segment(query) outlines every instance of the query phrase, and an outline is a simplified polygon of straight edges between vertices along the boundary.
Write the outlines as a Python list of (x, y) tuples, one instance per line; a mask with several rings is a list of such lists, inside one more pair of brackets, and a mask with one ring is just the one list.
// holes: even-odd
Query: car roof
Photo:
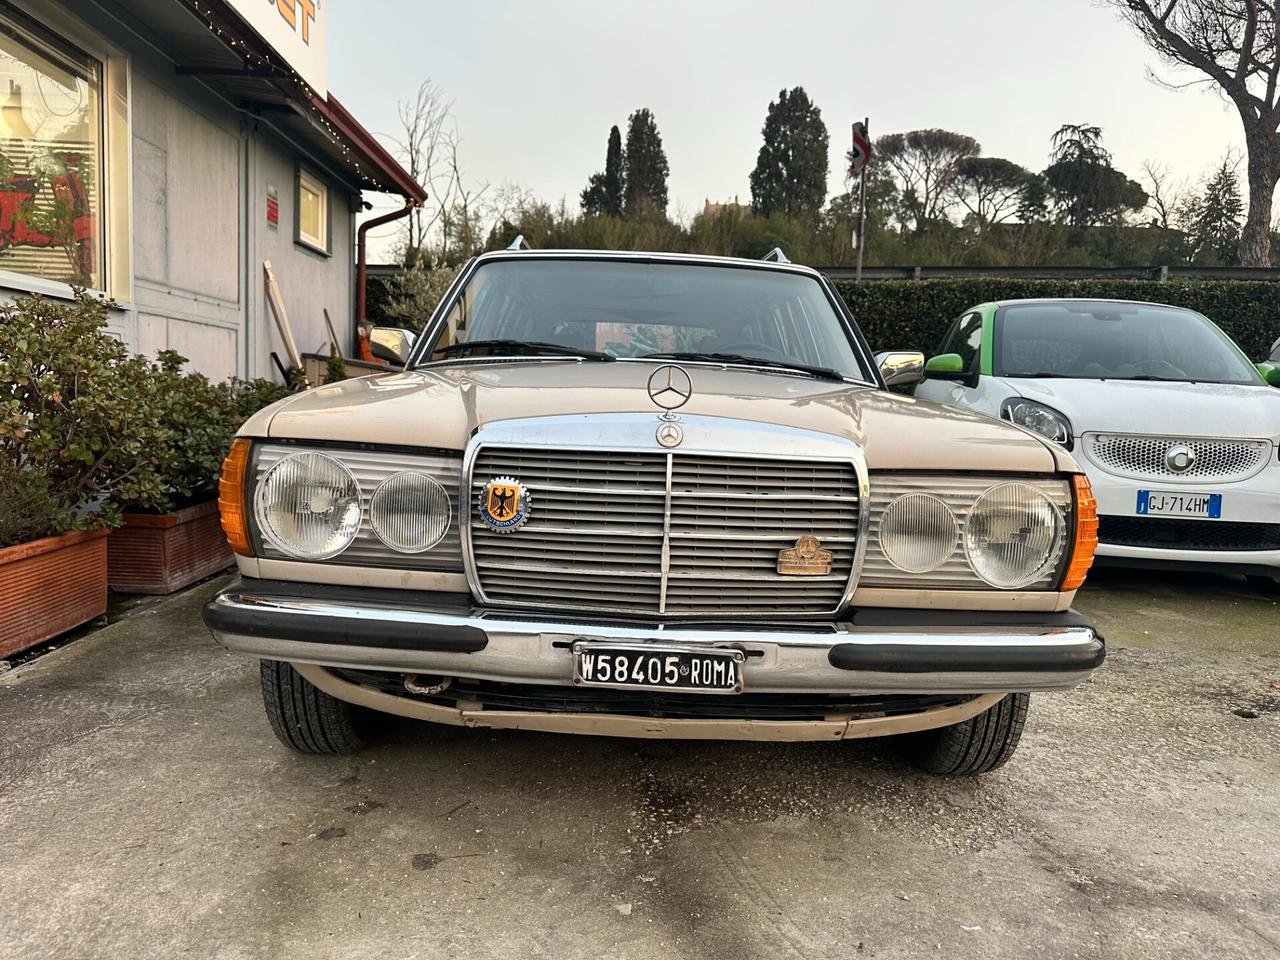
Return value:
[(619, 261), (656, 262), (696, 265), (744, 267), (807, 275), (821, 278), (823, 274), (811, 267), (795, 263), (688, 253), (575, 249), (503, 250), (486, 252), (477, 257), (477, 263), (499, 260), (552, 259), (614, 260)]

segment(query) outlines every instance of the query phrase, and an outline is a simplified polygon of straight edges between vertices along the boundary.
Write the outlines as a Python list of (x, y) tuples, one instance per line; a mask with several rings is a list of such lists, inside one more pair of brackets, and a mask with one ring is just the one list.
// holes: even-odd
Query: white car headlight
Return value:
[(1016, 589), (1041, 579), (1058, 563), (1064, 541), (1065, 521), (1061, 512), (1041, 491), (1027, 483), (1009, 482), (990, 487), (975, 503), (967, 518), (963, 537), (965, 553), (975, 573), (989, 585), (1002, 589)]
[(925, 493), (910, 493), (897, 497), (886, 508), (880, 520), (879, 539), (886, 558), (896, 568), (908, 573), (927, 573), (943, 565), (955, 550), (958, 538), (958, 525), (954, 515), (945, 503), (936, 497)]
[(1060, 412), (1044, 404), (1018, 397), (1003, 400), (1000, 410), (1001, 417), (1013, 423), (1031, 430), (1047, 439), (1060, 443), (1069, 451), (1072, 446), (1072, 427), (1067, 417)]
[(418, 553), (430, 549), (440, 543), (450, 527), (451, 507), (448, 494), (442, 484), (432, 477), (418, 471), (407, 471), (393, 475), (381, 483), (371, 498), (369, 510), (370, 523), (377, 537), (390, 548), (401, 553)]
[(254, 497), (255, 518), (264, 538), (280, 552), (299, 559), (318, 560), (330, 558), (344, 550), (356, 536), (361, 523), (361, 504), (358, 484), (350, 469), (336, 458), (317, 452), (303, 452), (285, 456), (269, 468), (257, 486)]

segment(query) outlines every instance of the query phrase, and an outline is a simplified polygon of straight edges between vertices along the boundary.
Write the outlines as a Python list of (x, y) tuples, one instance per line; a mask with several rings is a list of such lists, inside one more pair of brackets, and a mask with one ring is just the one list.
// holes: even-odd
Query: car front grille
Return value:
[(1099, 517), (1099, 539), (1101, 543), (1135, 547), (1215, 551), (1280, 550), (1280, 524), (1213, 520), (1154, 518), (1103, 515)]
[[(858, 477), (852, 462), (791, 460), (693, 454), (481, 447), (471, 473), (470, 535), (474, 572), (484, 600), (491, 603), (668, 615), (724, 616), (756, 613), (829, 614), (838, 610), (853, 572), (859, 517)], [(531, 519), (514, 533), (498, 534), (479, 520), (480, 497), (487, 481), (508, 475), (520, 481), (531, 491)], [(816, 576), (778, 575), (778, 553), (804, 535), (816, 536), (833, 555), (831, 574)]]
[[(1083, 445), (1086, 456), (1102, 469), (1115, 475), (1141, 480), (1192, 480), (1204, 482), (1229, 482), (1247, 479), (1262, 470), (1274, 454), (1272, 444), (1265, 440), (1167, 437), (1103, 433), (1089, 433), (1084, 436)], [(1176, 471), (1169, 467), (1166, 458), (1170, 449), (1177, 446), (1187, 446), (1194, 455), (1194, 461), (1188, 470)]]

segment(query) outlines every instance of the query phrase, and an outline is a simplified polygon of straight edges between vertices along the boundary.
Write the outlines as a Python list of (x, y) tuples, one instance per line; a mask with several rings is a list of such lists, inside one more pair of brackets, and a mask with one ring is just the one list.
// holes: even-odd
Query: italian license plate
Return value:
[(705, 650), (659, 646), (576, 642), (572, 648), (575, 684), (606, 687), (732, 694), (739, 693), (743, 690), (742, 676), (743, 652), (736, 650)]
[(1141, 515), (1155, 515), (1220, 519), (1222, 511), (1222, 495), (1214, 493), (1194, 493), (1138, 490), (1136, 514)]

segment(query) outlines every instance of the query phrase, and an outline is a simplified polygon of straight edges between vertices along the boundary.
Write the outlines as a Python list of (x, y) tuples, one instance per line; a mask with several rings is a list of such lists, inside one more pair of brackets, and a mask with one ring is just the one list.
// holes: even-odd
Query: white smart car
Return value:
[(1268, 364), (1256, 365), (1208, 318), (1187, 309), (1139, 302), (1061, 299), (994, 302), (976, 306), (953, 322), (915, 395), (1000, 417), (1056, 441), (1072, 451), (1090, 479), (1099, 504), (1099, 559), (1135, 566), (1200, 567), (1280, 580), (1280, 389), (1280, 371)]

